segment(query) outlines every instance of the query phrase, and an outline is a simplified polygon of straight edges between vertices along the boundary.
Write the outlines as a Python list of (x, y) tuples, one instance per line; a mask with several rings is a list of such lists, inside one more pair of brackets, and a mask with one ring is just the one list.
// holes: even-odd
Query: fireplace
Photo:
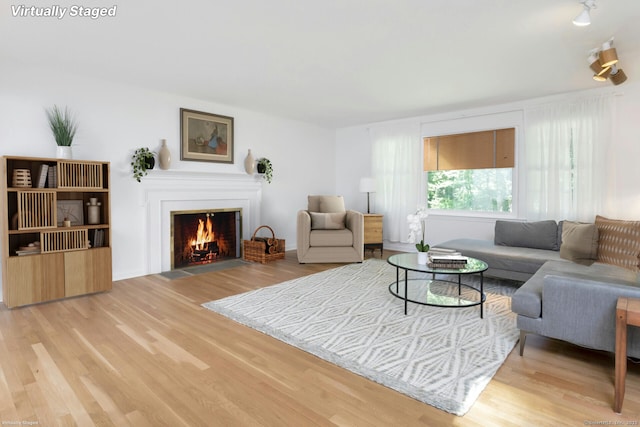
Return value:
[(228, 210), (232, 207), (241, 210), (242, 223), (240, 232), (243, 240), (250, 240), (252, 232), (262, 223), (260, 218), (262, 185), (262, 179), (245, 173), (219, 173), (173, 170), (158, 171), (152, 170), (141, 183), (140, 204), (146, 207), (147, 223), (144, 239), (146, 244), (145, 263), (139, 270), (129, 273), (127, 277), (136, 275), (153, 274), (171, 270), (173, 265), (172, 211), (193, 211), (208, 212), (218, 209)]
[(198, 265), (207, 264), (221, 260), (240, 257), (242, 209), (238, 208), (180, 211), (171, 211), (172, 261), (171, 268), (175, 269)]

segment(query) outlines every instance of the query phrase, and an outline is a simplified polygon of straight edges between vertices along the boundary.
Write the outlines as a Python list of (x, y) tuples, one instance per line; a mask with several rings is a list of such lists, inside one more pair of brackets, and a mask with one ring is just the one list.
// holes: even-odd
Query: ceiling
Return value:
[[(312, 1), (288, 0), (192, 0), (163, 3), (147, 0), (131, 2), (91, 1), (88, 6), (117, 4), (116, 17), (95, 19), (74, 17), (55, 18), (13, 17), (10, 0), (0, 0), (0, 70), (10, 64), (50, 68), (125, 83), (314, 123), (329, 129), (392, 119), (482, 106), (610, 85), (593, 81), (586, 58), (588, 51), (613, 36), (621, 64), (630, 81), (640, 80), (640, 0), (597, 0), (590, 27), (575, 27), (570, 21), (582, 9), (577, 0), (334, 0)], [(63, 7), (78, 3), (57, 2)]]

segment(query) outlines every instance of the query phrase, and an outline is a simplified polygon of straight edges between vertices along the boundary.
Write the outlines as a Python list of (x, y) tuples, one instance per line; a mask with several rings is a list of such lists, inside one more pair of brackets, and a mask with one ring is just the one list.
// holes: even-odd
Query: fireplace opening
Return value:
[(191, 211), (171, 211), (172, 237), (172, 269), (182, 268), (191, 266), (207, 264), (230, 258), (239, 258), (241, 254), (240, 244), (241, 240), (241, 208), (222, 209)]

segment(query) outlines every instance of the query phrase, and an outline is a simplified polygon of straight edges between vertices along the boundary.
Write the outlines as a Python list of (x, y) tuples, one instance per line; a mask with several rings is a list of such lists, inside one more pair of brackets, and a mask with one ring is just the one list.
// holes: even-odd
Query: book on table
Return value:
[(429, 258), (431, 262), (435, 263), (448, 264), (466, 264), (468, 261), (468, 257), (460, 255), (431, 255)]

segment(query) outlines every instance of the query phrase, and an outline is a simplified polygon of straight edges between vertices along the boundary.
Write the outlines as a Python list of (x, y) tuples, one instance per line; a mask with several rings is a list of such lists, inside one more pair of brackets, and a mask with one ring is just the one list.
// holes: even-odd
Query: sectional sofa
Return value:
[[(460, 251), (465, 255), (484, 260), (490, 265), (485, 275), (523, 282), (512, 297), (512, 309), (517, 315), (517, 325), (520, 330), (520, 354), (523, 354), (527, 334), (534, 333), (593, 349), (615, 352), (615, 321), (617, 298), (622, 297), (640, 298), (639, 258), (640, 254), (640, 221), (620, 221), (597, 216), (594, 223), (588, 224), (565, 221), (558, 223), (554, 220), (533, 222), (497, 221), (493, 241), (473, 239), (454, 239), (436, 246)], [(630, 327), (628, 333), (628, 356), (640, 357), (640, 328)]]

